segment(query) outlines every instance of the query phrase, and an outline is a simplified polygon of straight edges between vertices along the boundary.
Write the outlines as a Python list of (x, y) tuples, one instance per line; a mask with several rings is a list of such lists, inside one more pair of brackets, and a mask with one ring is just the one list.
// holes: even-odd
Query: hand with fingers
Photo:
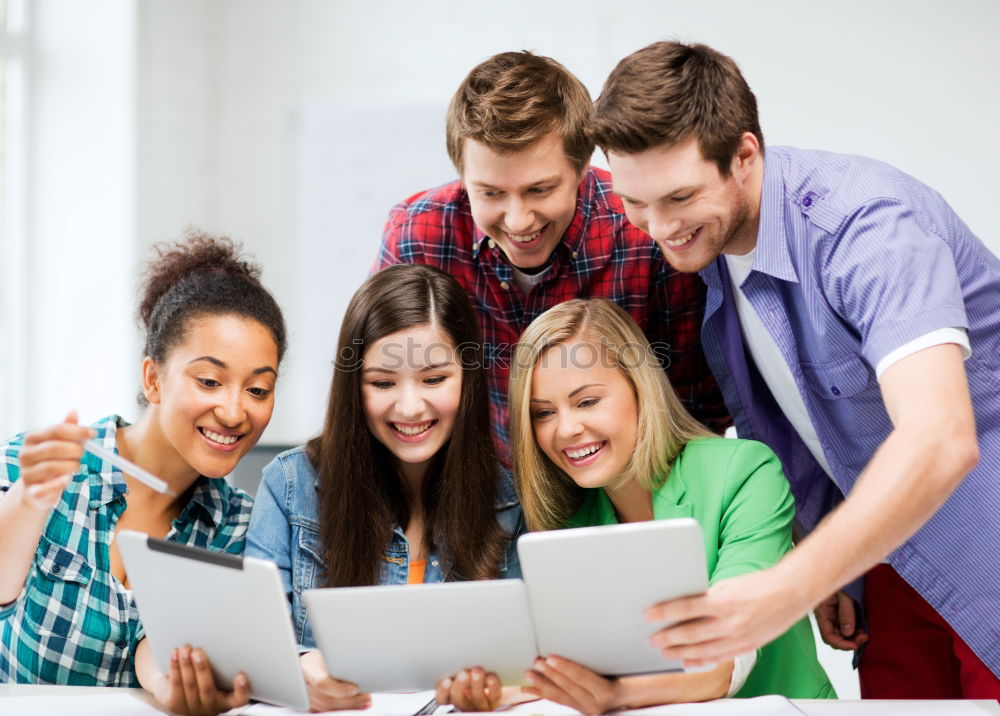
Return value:
[(26, 434), (18, 457), (20, 468), (20, 478), (24, 486), (23, 502), (36, 511), (47, 511), (54, 507), (75, 473), (80, 470), (80, 460), (85, 451), (82, 443), (96, 435), (91, 428), (79, 425), (76, 411), (70, 411), (62, 423)]
[(532, 670), (526, 673), (525, 678), (527, 684), (522, 690), (542, 698), (568, 706), (584, 714), (601, 714), (623, 707), (623, 690), (620, 680), (605, 678), (577, 663), (557, 656), (550, 656), (535, 660)]
[(469, 669), (463, 669), (453, 676), (444, 679), (436, 685), (435, 696), (438, 705), (450, 704), (460, 711), (492, 711), (500, 705), (502, 697), (502, 686), (500, 680), (494, 672), (485, 672), (480, 666)]
[(235, 678), (232, 691), (223, 691), (217, 687), (208, 658), (202, 650), (186, 645), (171, 652), (169, 673), (165, 675), (160, 674), (152, 689), (153, 697), (172, 713), (187, 716), (212, 716), (249, 703), (249, 680), (242, 672)]
[(852, 651), (857, 649), (868, 640), (868, 633), (857, 626), (857, 614), (854, 600), (842, 590), (821, 601), (814, 611), (820, 635), (824, 642), (836, 649)]
[(368, 708), (371, 704), (370, 694), (359, 692), (356, 684), (335, 679), (329, 674), (321, 653), (317, 651), (311, 651), (300, 655), (300, 663), (307, 689), (311, 711), (349, 710), (359, 710)]
[(652, 606), (644, 614), (651, 621), (671, 622), (652, 636), (651, 644), (661, 650), (665, 658), (683, 660), (686, 667), (698, 667), (725, 661), (770, 642), (786, 631), (813, 606), (805, 599), (800, 583), (770, 568), (723, 580), (714, 584), (702, 595), (680, 598)]

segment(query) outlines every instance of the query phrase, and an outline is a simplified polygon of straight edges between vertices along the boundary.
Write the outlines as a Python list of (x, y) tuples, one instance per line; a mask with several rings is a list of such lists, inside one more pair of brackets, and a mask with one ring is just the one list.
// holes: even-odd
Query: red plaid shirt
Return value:
[(489, 379), (493, 423), (502, 459), (509, 465), (507, 391), (510, 360), (520, 336), (533, 319), (557, 304), (575, 298), (601, 297), (614, 301), (635, 319), (667, 367), (668, 377), (682, 402), (694, 416), (719, 433), (732, 423), (719, 390), (702, 353), (699, 337), (706, 290), (698, 275), (678, 273), (665, 262), (654, 242), (627, 221), (621, 202), (612, 192), (609, 173), (590, 167), (579, 186), (576, 213), (555, 252), (550, 269), (527, 296), (516, 286), (506, 255), (473, 223), (467, 194), (458, 181), (410, 197), (392, 208), (386, 226), (374, 271), (399, 263), (431, 264), (454, 276), (468, 293), (482, 328)]

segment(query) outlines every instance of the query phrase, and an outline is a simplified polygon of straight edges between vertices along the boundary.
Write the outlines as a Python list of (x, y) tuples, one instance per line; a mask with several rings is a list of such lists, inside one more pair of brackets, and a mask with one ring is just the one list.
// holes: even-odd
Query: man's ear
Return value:
[(733, 172), (742, 178), (748, 175), (756, 163), (760, 158), (760, 146), (756, 136), (751, 132), (744, 132), (734, 154), (732, 168)]
[(161, 399), (161, 393), (160, 382), (162, 377), (160, 369), (156, 362), (153, 358), (146, 356), (143, 361), (141, 366), (142, 376), (142, 392), (149, 404), (158, 404)]

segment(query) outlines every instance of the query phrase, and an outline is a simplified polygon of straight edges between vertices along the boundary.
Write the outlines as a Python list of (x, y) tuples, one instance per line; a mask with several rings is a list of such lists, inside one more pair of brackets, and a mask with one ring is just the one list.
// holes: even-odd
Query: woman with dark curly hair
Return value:
[[(232, 241), (191, 232), (184, 241), (158, 246), (158, 258), (149, 265), (138, 315), (146, 334), (141, 370), (143, 415), (133, 425), (114, 414), (88, 427), (79, 425), (74, 411), (60, 424), (18, 435), (0, 445), (0, 682), (146, 687), (170, 710), (181, 713), (220, 712), (247, 701), (248, 687), (245, 675), (237, 678), (233, 693), (217, 691), (204, 653), (186, 648), (174, 650), (168, 675), (158, 672), (147, 645), (126, 573), (114, 540), (118, 529), (131, 529), (177, 542), (235, 554), (243, 553), (252, 498), (223, 479), (257, 442), (271, 418), (279, 364), (285, 349), (285, 326), (278, 304), (260, 282), (260, 269), (243, 257)], [(160, 494), (85, 449), (89, 439), (163, 479), (174, 494)]]

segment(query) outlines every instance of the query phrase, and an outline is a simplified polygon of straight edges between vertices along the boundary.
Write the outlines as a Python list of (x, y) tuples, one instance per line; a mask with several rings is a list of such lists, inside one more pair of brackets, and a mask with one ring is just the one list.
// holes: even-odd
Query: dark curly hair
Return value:
[(277, 346), (279, 363), (286, 351), (286, 328), (280, 308), (274, 298), (260, 282), (261, 267), (242, 256), (242, 246), (225, 237), (213, 236), (191, 228), (183, 240), (157, 244), (153, 247), (158, 257), (147, 265), (137, 316), (145, 331), (144, 355), (162, 364), (172, 348), (183, 341), (191, 320), (208, 315), (232, 315), (255, 320), (270, 330)]

